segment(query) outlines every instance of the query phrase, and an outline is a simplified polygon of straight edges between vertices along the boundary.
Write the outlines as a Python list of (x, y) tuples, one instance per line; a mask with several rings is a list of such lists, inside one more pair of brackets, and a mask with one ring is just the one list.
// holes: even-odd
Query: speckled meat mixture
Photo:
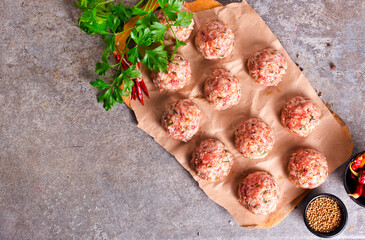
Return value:
[(287, 66), (287, 61), (282, 53), (276, 50), (268, 48), (255, 53), (248, 60), (248, 67), (250, 76), (254, 79), (254, 81), (264, 86), (277, 86), (282, 79), (286, 72)]
[(241, 91), (240, 84), (237, 78), (230, 72), (226, 70), (222, 69), (215, 69), (212, 74), (208, 76), (207, 80), (205, 82), (204, 89), (204, 93), (207, 100), (212, 107), (217, 110), (224, 110), (238, 104), (240, 100), (241, 96)]
[[(173, 26), (171, 27), (175, 33), (178, 40), (186, 42), (185, 41), (189, 38), (194, 27), (194, 21), (192, 18), (192, 22), (191, 22), (188, 27), (177, 26)], [(165, 17), (161, 9), (157, 14), (157, 17), (162, 24), (166, 26), (168, 25)], [(167, 39), (175, 39), (175, 35), (173, 33), (170, 28), (168, 28), (165, 37)], [(183, 7), (181, 11), (190, 12), (186, 7)], [(172, 25), (176, 22), (174, 21), (170, 21), (168, 22)]]
[(258, 118), (252, 118), (242, 123), (238, 128), (235, 133), (235, 146), (240, 153), (246, 158), (255, 159), (263, 158), (272, 150), (275, 140), (273, 131), (270, 126)]
[(318, 106), (309, 99), (298, 96), (293, 98), (283, 107), (281, 115), (281, 122), (283, 126), (293, 133), (299, 136), (304, 137), (308, 136), (320, 123), (321, 112)]
[(311, 189), (315, 188), (322, 184), (326, 179), (328, 175), (328, 164), (326, 158), (319, 152), (315, 150), (311, 149), (305, 149), (301, 148), (293, 153), (289, 161), (288, 166), (289, 177), (290, 181), (298, 187), (302, 188)]
[(275, 210), (279, 200), (279, 189), (278, 185), (273, 177), (269, 173), (262, 171), (257, 171), (247, 176), (239, 186), (238, 192), (239, 198), (239, 202), (250, 211), (255, 214), (263, 214), (265, 215)]
[(182, 99), (170, 105), (167, 109), (163, 114), (161, 120), (162, 125), (171, 136), (176, 139), (185, 142), (189, 141), (198, 131), (201, 117), (201, 111), (195, 103), (188, 99)]
[(231, 54), (234, 47), (234, 35), (231, 29), (224, 24), (220, 22), (216, 21), (210, 21), (201, 27), (195, 38), (195, 44), (198, 51), (201, 54), (207, 59), (216, 59), (228, 57)]
[(168, 64), (168, 73), (160, 72), (156, 72), (152, 71), (152, 79), (155, 86), (159, 88), (160, 92), (174, 92), (184, 87), (191, 79), (192, 74), (190, 64), (182, 55), (175, 54), (173, 61)]
[(208, 139), (201, 142), (194, 150), (192, 155), (192, 159), (190, 163), (191, 167), (195, 170), (197, 175), (201, 178), (206, 180), (213, 181), (219, 180), (227, 176), (232, 168), (233, 162), (232, 154), (228, 150), (226, 146), (221, 142), (217, 140), (213, 139)]

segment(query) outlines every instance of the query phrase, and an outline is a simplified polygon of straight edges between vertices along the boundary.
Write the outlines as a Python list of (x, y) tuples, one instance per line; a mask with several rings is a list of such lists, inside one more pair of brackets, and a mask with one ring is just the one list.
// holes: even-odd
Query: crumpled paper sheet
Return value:
[[(305, 77), (288, 55), (278, 40), (265, 23), (259, 16), (245, 1), (241, 3), (233, 3), (226, 6), (194, 13), (195, 28), (186, 46), (180, 48), (178, 52), (191, 62), (192, 70), (192, 81), (177, 93), (160, 93), (151, 80), (150, 73), (146, 68), (142, 68), (143, 76), (150, 93), (151, 98), (145, 101), (145, 107), (136, 101), (132, 101), (132, 106), (138, 121), (138, 126), (150, 135), (163, 147), (169, 152), (188, 170), (204, 191), (211, 199), (223, 207), (234, 217), (239, 226), (251, 228), (256, 227), (262, 228), (271, 227), (280, 222), (294, 207), (308, 190), (298, 189), (288, 180), (287, 164), (291, 153), (299, 147), (307, 147), (315, 149), (323, 153), (327, 157), (330, 173), (344, 163), (351, 156), (353, 144), (349, 135), (335, 119), (325, 105), (319, 98)], [(268, 215), (254, 215), (242, 206), (238, 201), (237, 188), (243, 177), (255, 170), (265, 170), (272, 174), (276, 179), (280, 188), (280, 199), (276, 211)], [(206, 138), (214, 138), (223, 142), (233, 154), (235, 163), (229, 176), (218, 182), (209, 182), (198, 178), (189, 164), (193, 150), (198, 143)], [(275, 135), (275, 143), (272, 151), (263, 160), (252, 160), (244, 158), (234, 147), (234, 130), (244, 121), (253, 117), (259, 117), (271, 126)], [(182, 98), (190, 98), (198, 105), (202, 112), (202, 118), (199, 131), (189, 142), (185, 143), (175, 140), (167, 134), (161, 126), (160, 119), (163, 112), (168, 105)], [(228, 25), (233, 31), (235, 35), (235, 47), (232, 56), (222, 60), (206, 60), (197, 52), (194, 43), (194, 38), (199, 28), (209, 20), (218, 20)], [(215, 111), (203, 97), (203, 85), (206, 78), (216, 68), (224, 68), (233, 72), (241, 82), (242, 99), (238, 105), (225, 111)], [(321, 123), (308, 137), (304, 138), (294, 135), (284, 128), (280, 121), (281, 109), (288, 100), (296, 96), (310, 97), (320, 108), (322, 112)], [(249, 76), (246, 64), (249, 56), (255, 52), (268, 47), (282, 51), (288, 61), (288, 70), (281, 83), (276, 87), (265, 87), (255, 83)]]

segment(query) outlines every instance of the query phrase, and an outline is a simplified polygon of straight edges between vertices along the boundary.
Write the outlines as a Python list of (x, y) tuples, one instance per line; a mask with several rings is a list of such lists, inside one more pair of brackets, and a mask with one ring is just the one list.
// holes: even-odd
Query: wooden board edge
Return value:
[(273, 227), (277, 225), (296, 207), (304, 198), (309, 192), (309, 190), (307, 190), (307, 191), (303, 193), (296, 198), (291, 202), (284, 208), (276, 212), (265, 221), (257, 226), (255, 227), (261, 229), (265, 229)]

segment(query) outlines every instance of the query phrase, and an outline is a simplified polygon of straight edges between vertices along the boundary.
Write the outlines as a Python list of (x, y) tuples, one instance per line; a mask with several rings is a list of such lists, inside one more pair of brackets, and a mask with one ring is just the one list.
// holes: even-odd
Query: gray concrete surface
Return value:
[[(1, 0), (0, 5), (0, 83), (0, 239), (255, 239), (310, 239), (314, 237), (305, 227), (302, 217), (304, 201), (277, 226), (266, 230), (255, 229), (251, 231), (238, 227), (230, 214), (209, 199), (177, 161), (144, 132), (137, 128), (134, 114), (125, 106), (120, 106), (107, 113), (96, 100), (97, 91), (88, 84), (94, 79), (94, 63), (100, 59), (104, 44), (101, 38), (87, 35), (75, 25), (80, 13), (69, 0), (50, 1)], [(365, 1), (327, 0), (298, 1), (294, 0), (249, 0), (250, 5), (260, 14), (280, 40), (290, 55), (301, 67), (314, 88), (322, 92), (324, 101), (333, 104), (333, 108), (346, 122), (350, 128), (355, 144), (355, 152), (364, 149), (365, 125)], [(330, 175), (326, 183), (311, 193), (328, 192), (339, 196), (347, 205), (350, 217), (346, 229), (337, 239), (365, 239), (365, 210), (354, 203), (347, 197), (342, 184), (343, 166)], [(330, 70), (329, 63), (335, 63), (337, 71)]]

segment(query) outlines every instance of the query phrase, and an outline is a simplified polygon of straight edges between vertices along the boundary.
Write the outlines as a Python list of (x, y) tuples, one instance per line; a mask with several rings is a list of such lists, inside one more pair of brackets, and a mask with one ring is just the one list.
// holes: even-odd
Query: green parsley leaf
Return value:
[(144, 58), (142, 60), (143, 64), (144, 64), (151, 70), (153, 70), (157, 72), (163, 72), (167, 73), (167, 66), (168, 64), (167, 53), (164, 49), (164, 46), (162, 45), (152, 50), (146, 50)]
[(129, 96), (129, 95), (132, 91), (132, 86), (133, 88), (134, 82), (129, 78), (125, 78), (124, 80), (124, 84), (123, 88), (121, 92), (122, 96), (126, 96), (125, 97)]
[(113, 36), (106, 36), (104, 39), (105, 45), (106, 43), (106, 48), (113, 52), (115, 49), (115, 35), (111, 35)]
[(180, 46), (185, 46), (186, 44), (185, 42), (178, 40), (176, 40), (175, 43), (175, 45), (173, 53), (171, 57), (171, 62), (174, 58), (174, 56)]
[(104, 63), (108, 63), (108, 58), (110, 54), (110, 53), (109, 49), (108, 49), (104, 50), (104, 51), (102, 55), (102, 60)]
[(159, 42), (164, 40), (164, 35), (165, 35), (167, 30), (167, 26), (164, 25), (159, 22), (154, 22), (152, 26), (151, 27), (151, 37), (152, 41)]
[(174, 24), (174, 26), (180, 26), (187, 27), (191, 24), (193, 16), (193, 13), (188, 12), (184, 11), (182, 11), (177, 14), (177, 18)]
[(132, 15), (137, 16), (142, 16), (147, 14), (148, 12), (149, 11), (144, 11), (143, 9), (135, 7), (133, 7), (132, 10), (132, 12), (133, 10)]
[(125, 22), (131, 18), (133, 13), (133, 10), (134, 9), (125, 7), (121, 2), (120, 4), (115, 6), (112, 11), (112, 13), (118, 17), (122, 22)]
[(106, 83), (101, 79), (96, 79), (96, 81), (90, 82), (91, 85), (99, 89), (100, 90), (106, 89), (106, 88), (110, 87), (110, 85)]
[(98, 97), (98, 102), (100, 102), (104, 101), (104, 108), (107, 112), (109, 110), (114, 106), (115, 106), (117, 102), (115, 100), (113, 96), (112, 88), (109, 88), (106, 92)]
[(79, 25), (80, 29), (81, 29), (87, 33), (88, 34), (93, 35), (97, 34), (104, 35), (109, 35), (110, 33), (106, 31), (107, 29), (106, 21), (101, 24), (95, 23), (95, 22), (91, 24), (89, 23), (84, 22), (80, 22)]
[(122, 89), (121, 89), (118, 87), (117, 86), (114, 90), (113, 95), (114, 99), (119, 103), (123, 103), (124, 102), (121, 96), (122, 94)]
[(150, 46), (152, 42), (150, 30), (149, 28), (145, 28), (143, 31), (139, 31), (135, 29), (131, 32), (131, 37), (138, 45), (149, 46)]
[(136, 46), (132, 48), (127, 52), (128, 60), (133, 64), (134, 64), (140, 61), (141, 61), (142, 57), (142, 56), (138, 48), (138, 46)]
[(103, 62), (97, 62), (96, 65), (95, 74), (99, 73), (97, 74), (101, 75), (105, 75), (106, 71), (108, 71), (112, 66), (110, 64)]
[(82, 13), (80, 17), (79, 21), (83, 22), (87, 22), (91, 24), (92, 23), (96, 21), (95, 19), (96, 17), (96, 8), (95, 8), (91, 10), (87, 10)]
[(118, 19), (119, 18), (113, 15), (109, 15), (107, 19), (107, 23), (110, 29), (114, 32), (115, 32), (120, 23), (120, 20)]
[(161, 7), (161, 8), (167, 16), (171, 21), (175, 21), (177, 17), (177, 12), (180, 12), (182, 8), (183, 2), (183, 0), (157, 0)]

